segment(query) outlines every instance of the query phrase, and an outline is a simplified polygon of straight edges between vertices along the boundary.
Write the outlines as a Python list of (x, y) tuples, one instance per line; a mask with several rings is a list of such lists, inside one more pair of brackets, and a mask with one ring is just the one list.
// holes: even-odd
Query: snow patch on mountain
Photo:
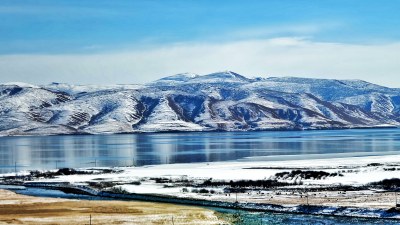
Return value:
[(190, 122), (185, 121), (179, 117), (177, 113), (171, 108), (169, 100), (166, 98), (162, 98), (157, 106), (153, 110), (151, 114), (147, 117), (144, 124), (139, 126), (139, 131), (147, 132), (166, 131), (200, 131), (204, 129), (201, 126)]

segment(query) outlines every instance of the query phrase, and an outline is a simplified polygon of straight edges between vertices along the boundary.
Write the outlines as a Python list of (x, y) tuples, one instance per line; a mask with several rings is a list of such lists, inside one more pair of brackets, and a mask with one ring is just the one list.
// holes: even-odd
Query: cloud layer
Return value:
[(144, 83), (169, 75), (185, 72), (204, 74), (225, 70), (231, 70), (247, 76), (294, 76), (320, 78), (351, 79), (360, 79), (379, 84), (392, 87), (400, 87), (400, 79), (398, 79), (400, 68), (398, 61), (400, 57), (400, 43), (369, 45), (315, 42), (302, 38), (276, 38), (272, 39), (238, 41), (220, 44), (216, 43), (183, 43), (147, 49), (118, 52), (111, 52), (95, 54), (62, 54), (48, 55), (44, 54), (12, 55), (0, 55), (0, 83), (7, 82), (21, 81), (36, 84), (43, 84), (53, 82), (60, 82), (86, 84)]

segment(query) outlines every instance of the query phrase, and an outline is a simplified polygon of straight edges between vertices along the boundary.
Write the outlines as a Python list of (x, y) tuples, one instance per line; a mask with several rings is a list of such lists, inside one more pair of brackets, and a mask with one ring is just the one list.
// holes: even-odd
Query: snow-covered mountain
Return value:
[(0, 135), (40, 135), (57, 134), (154, 132), (169, 131), (212, 131), (217, 130), (226, 131), (312, 129), (354, 128), (359, 127), (400, 126), (400, 89), (384, 87), (359, 80), (338, 80), (285, 77), (257, 78), (251, 79), (230, 71), (201, 75), (187, 73), (166, 77), (145, 85), (79, 86), (55, 83), (49, 85), (37, 86), (20, 83), (0, 84)]

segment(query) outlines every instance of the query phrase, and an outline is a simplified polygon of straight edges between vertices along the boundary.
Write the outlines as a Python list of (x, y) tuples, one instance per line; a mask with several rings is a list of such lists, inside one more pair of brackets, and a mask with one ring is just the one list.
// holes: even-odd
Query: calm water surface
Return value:
[(156, 164), (177, 163), (209, 162), (235, 160), (282, 160), (308, 158), (321, 158), (400, 154), (400, 129), (359, 129), (353, 130), (304, 131), (260, 132), (212, 132), (137, 134), (61, 136), (27, 137), (0, 137), (0, 173), (37, 169), (51, 169), (65, 167), (150, 165)]

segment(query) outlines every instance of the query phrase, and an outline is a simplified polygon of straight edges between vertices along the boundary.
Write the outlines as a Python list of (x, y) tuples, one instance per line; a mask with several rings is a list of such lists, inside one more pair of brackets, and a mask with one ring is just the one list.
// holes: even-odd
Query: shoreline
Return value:
[(396, 125), (390, 125), (385, 124), (385, 125), (368, 126), (348, 127), (326, 127), (304, 128), (277, 128), (265, 129), (243, 130), (220, 130), (216, 129), (210, 130), (212, 129), (206, 130), (172, 130), (164, 131), (166, 130), (154, 131), (138, 131), (126, 132), (106, 133), (108, 132), (102, 133), (90, 133), (86, 132), (68, 133), (59, 133), (37, 134), (26, 134), (8, 135), (4, 135), (0, 133), (0, 137), (34, 137), (57, 136), (79, 136), (102, 135), (108, 135), (141, 134), (152, 134), (175, 133), (201, 133), (208, 132), (217, 133), (221, 132), (223, 133), (228, 132), (226, 133), (235, 132), (279, 132), (302, 131), (307, 131), (340, 130), (349, 130), (372, 129), (400, 129), (400, 126)]

